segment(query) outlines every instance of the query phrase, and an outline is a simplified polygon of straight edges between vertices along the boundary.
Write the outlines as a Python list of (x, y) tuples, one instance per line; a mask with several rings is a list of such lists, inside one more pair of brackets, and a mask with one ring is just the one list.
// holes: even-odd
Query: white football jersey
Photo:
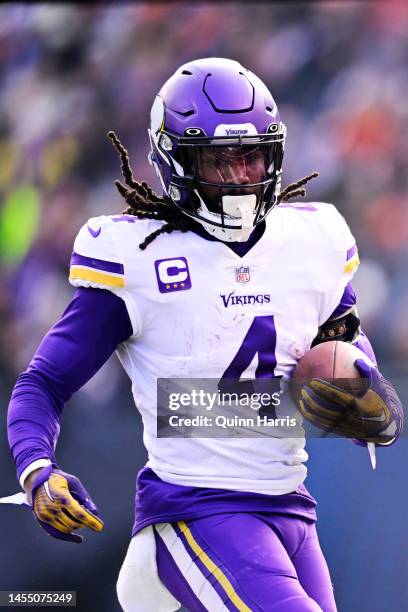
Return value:
[[(118, 355), (131, 380), (135, 402), (142, 415), (144, 426), (144, 441), (149, 454), (148, 466), (164, 481), (180, 485), (230, 489), (272, 494), (283, 494), (293, 491), (306, 477), (304, 438), (156, 438), (156, 378), (220, 378), (234, 360), (245, 338), (255, 330), (251, 341), (255, 355), (241, 377), (254, 378), (258, 364), (267, 367), (276, 363), (273, 374), (287, 378), (299, 359), (310, 347), (320, 325), (326, 321), (337, 306), (358, 265), (358, 256), (354, 239), (344, 219), (332, 205), (320, 203), (306, 204), (290, 204), (277, 206), (268, 216), (266, 230), (257, 243), (242, 258), (223, 242), (207, 240), (192, 232), (161, 235), (142, 251), (139, 246), (146, 236), (161, 226), (162, 222), (138, 219), (129, 215), (103, 216), (90, 219), (76, 237), (69, 281), (75, 286), (109, 289), (124, 300), (135, 334), (118, 348)], [(256, 344), (260, 335), (274, 330), (276, 347), (266, 364), (260, 364)]]

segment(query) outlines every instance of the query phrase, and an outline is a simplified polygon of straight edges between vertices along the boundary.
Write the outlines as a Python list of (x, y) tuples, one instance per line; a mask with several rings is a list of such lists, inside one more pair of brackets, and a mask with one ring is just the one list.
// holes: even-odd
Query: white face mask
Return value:
[[(256, 200), (257, 199), (255, 194), (234, 196), (228, 195), (222, 197), (223, 211), (229, 217), (224, 221), (229, 225), (236, 225), (237, 229), (228, 229), (208, 223), (200, 219), (196, 219), (204, 228), (209, 234), (222, 241), (231, 242), (246, 242), (249, 238), (254, 226)], [(204, 202), (197, 192), (201, 202), (200, 215), (207, 218), (210, 221), (215, 221), (221, 223), (222, 219), (221, 214), (209, 211)]]

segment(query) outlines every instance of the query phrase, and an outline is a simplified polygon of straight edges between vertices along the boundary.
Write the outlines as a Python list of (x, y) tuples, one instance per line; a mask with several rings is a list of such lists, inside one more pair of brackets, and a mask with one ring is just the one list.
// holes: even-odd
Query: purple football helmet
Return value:
[(261, 222), (275, 205), (280, 191), (282, 165), (286, 128), (280, 120), (276, 104), (265, 84), (255, 75), (235, 61), (221, 58), (209, 58), (190, 62), (180, 67), (165, 83), (156, 97), (151, 110), (151, 126), (149, 132), (151, 147), (149, 158), (160, 179), (164, 192), (182, 212), (200, 222), (209, 233), (224, 241), (246, 241), (254, 226)]

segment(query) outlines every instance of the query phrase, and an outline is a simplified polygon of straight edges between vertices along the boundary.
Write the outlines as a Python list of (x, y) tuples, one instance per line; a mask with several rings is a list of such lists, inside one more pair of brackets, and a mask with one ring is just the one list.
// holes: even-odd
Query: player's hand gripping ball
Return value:
[(300, 360), (293, 377), (300, 384), (296, 396), (298, 408), (303, 417), (320, 429), (342, 436), (381, 444), (393, 442), (401, 427), (401, 419), (397, 409), (393, 410), (393, 387), (381, 375), (375, 367), (368, 364), (362, 357), (361, 351), (352, 345), (338, 341), (334, 341), (317, 345)]
[(83, 542), (83, 537), (73, 531), (87, 527), (95, 531), (102, 531), (104, 522), (97, 516), (98, 510), (88, 493), (78, 478), (59, 470), (55, 469), (50, 465), (42, 469), (34, 479), (31, 490), (32, 498), (32, 509), (37, 520), (41, 526), (50, 536), (67, 541), (78, 543)]

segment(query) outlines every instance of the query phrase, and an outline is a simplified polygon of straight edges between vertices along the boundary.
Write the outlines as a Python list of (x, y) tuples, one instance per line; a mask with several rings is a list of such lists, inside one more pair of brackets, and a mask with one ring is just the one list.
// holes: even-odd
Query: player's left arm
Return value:
[(320, 327), (312, 346), (323, 342), (335, 340), (348, 342), (360, 349), (363, 354), (361, 359), (356, 360), (355, 364), (365, 382), (364, 388), (360, 394), (356, 395), (323, 380), (313, 380), (306, 390), (305, 401), (309, 403), (308, 409), (314, 411), (320, 405), (335, 415), (340, 415), (337, 428), (338, 432), (353, 438), (360, 443), (373, 442), (378, 445), (387, 446), (395, 442), (403, 428), (403, 410), (395, 388), (378, 370), (376, 358), (370, 341), (361, 329), (356, 304), (356, 296), (350, 281), (345, 289), (340, 303), (327, 321)]

